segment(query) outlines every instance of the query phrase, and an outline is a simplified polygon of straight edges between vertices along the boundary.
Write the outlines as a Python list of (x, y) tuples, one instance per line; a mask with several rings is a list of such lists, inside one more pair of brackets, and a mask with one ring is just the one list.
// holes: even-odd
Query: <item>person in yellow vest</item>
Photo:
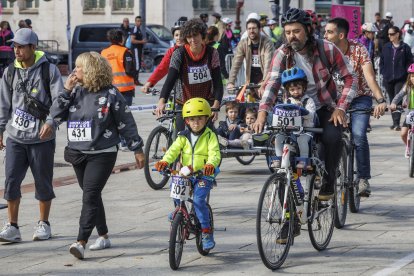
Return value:
[(111, 42), (111, 46), (102, 50), (101, 55), (108, 60), (112, 68), (113, 76), (113, 84), (121, 93), (125, 99), (128, 106), (132, 106), (132, 100), (135, 95), (135, 86), (134, 82), (135, 66), (134, 62), (133, 55), (130, 50), (123, 45), (123, 32), (119, 29), (113, 29), (108, 31), (107, 36), (108, 40)]

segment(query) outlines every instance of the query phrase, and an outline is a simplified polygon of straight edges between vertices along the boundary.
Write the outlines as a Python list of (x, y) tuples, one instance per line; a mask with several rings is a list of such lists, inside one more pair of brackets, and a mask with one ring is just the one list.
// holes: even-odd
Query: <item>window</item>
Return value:
[(25, 3), (25, 9), (38, 9), (39, 7), (39, 0), (26, 0)]
[(210, 1), (208, 0), (193, 0), (193, 8), (197, 10), (209, 10), (210, 8)]
[(105, 0), (85, 0), (84, 3), (84, 9), (85, 11), (96, 10), (104, 10), (105, 6)]
[(174, 40), (173, 39), (170, 29), (169, 31), (166, 27), (159, 25), (149, 25), (151, 26), (146, 26), (154, 32), (156, 36), (157, 36), (162, 40), (169, 42), (170, 40)]
[(220, 0), (220, 3), (222, 10), (234, 10), (235, 12), (237, 5), (237, 1), (235, 0)]
[(116, 11), (133, 11), (134, 5), (134, 0), (114, 0), (113, 3), (113, 10)]
[(97, 28), (89, 27), (91, 28), (84, 27), (86, 28), (81, 28), (79, 35), (79, 42), (108, 42), (109, 45), (109, 43), (107, 39), (107, 32), (111, 29), (113, 28), (109, 27)]
[(14, 7), (14, 2), (10, 2), (6, 0), (1, 0), (2, 9), (7, 9), (11, 8), (10, 9)]

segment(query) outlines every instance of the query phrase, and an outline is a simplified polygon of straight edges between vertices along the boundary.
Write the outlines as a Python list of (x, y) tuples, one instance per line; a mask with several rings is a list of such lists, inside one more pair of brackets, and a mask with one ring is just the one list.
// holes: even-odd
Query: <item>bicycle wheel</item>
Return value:
[[(204, 256), (208, 255), (210, 250), (203, 250), (202, 240), (202, 236), (201, 225), (199, 225), (199, 228), (201, 230), (197, 233), (196, 238), (196, 243), (197, 249), (200, 254)], [(211, 231), (215, 232), (214, 231), (214, 224), (213, 213), (211, 208), (209, 204), (207, 204), (207, 207), (209, 211), (210, 219), (210, 223)]]
[(253, 153), (252, 155), (242, 156), (237, 156), (235, 157), (240, 164), (244, 165), (248, 165), (252, 163), (255, 158), (255, 156)]
[(272, 157), (275, 157), (276, 155), (275, 146), (274, 141), (275, 143), (275, 134), (272, 134), (269, 138), (267, 144), (268, 149), (265, 154), (267, 164), (269, 169), (271, 173), (273, 173), (275, 172), (275, 168), (271, 167), (272, 163)]
[[(287, 213), (285, 218), (282, 218), (284, 196), (286, 179), (286, 174), (276, 174), (270, 176), (263, 186), (259, 199), (256, 222), (256, 232), (258, 248), (262, 261), (266, 267), (273, 270), (279, 268), (284, 262), (287, 257), (290, 247), (293, 241), (294, 207), (293, 201), (291, 195), (288, 196), (288, 200)], [(283, 230), (287, 230), (286, 242), (276, 242), (282, 236), (282, 229), (285, 224), (289, 228)]]
[(335, 199), (327, 201), (319, 201), (318, 196), (319, 190), (314, 189), (315, 174), (311, 178), (309, 194), (310, 198), (310, 203), (308, 206), (308, 214), (309, 218), (308, 223), (308, 230), (311, 242), (314, 248), (319, 251), (324, 250), (328, 245), (331, 239), (334, 227), (335, 211)]
[(414, 177), (414, 136), (411, 132), (409, 137), (410, 141), (409, 142), (410, 150), (409, 155), (410, 153), (409, 160), (409, 175), (410, 177)]
[(149, 186), (155, 190), (162, 189), (168, 181), (169, 177), (161, 175), (160, 173), (152, 170), (156, 162), (161, 160), (171, 143), (170, 133), (164, 126), (158, 126), (152, 130), (146, 142), (144, 151), (145, 157), (144, 170), (145, 178)]
[(172, 223), (170, 235), (169, 246), (169, 261), (171, 269), (177, 270), (180, 264), (181, 259), (184, 245), (185, 241), (185, 235), (184, 233), (185, 229), (183, 215), (180, 211), (175, 216)]
[(347, 166), (346, 168), (347, 156), (346, 149), (344, 148), (341, 155), (339, 163), (337, 180), (335, 192), (336, 192), (336, 197), (335, 220), (335, 227), (339, 229), (343, 227), (345, 224), (347, 214), (348, 200), (348, 188), (346, 185), (346, 180)]
[[(359, 181), (357, 177), (356, 159), (355, 154), (353, 151), (352, 156), (348, 154), (347, 163), (347, 170), (349, 175), (348, 180), (349, 182), (350, 180), (349, 195), (349, 203), (350, 211), (353, 213), (357, 213), (359, 210), (360, 206), (359, 185), (358, 187)], [(353, 161), (353, 163), (350, 162)]]

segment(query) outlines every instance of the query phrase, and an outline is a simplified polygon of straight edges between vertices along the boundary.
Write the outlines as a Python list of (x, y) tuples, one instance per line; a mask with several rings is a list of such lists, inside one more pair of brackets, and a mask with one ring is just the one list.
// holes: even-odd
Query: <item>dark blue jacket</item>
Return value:
[(391, 42), (387, 42), (383, 47), (380, 59), (380, 72), (383, 76), (384, 81), (388, 82), (405, 80), (408, 74), (407, 71), (409, 65), (413, 63), (413, 56), (411, 52), (411, 48), (405, 43), (402, 41), (396, 51), (395, 58), (394, 57), (394, 52), (393, 47)]

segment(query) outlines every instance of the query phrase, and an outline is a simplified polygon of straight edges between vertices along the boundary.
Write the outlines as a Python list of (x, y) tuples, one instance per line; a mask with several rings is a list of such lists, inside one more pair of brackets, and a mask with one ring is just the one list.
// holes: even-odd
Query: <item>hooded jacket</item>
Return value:
[(388, 41), (384, 46), (381, 53), (380, 64), (380, 72), (383, 76), (384, 81), (388, 82), (395, 81), (404, 81), (407, 77), (408, 73), (407, 72), (408, 67), (413, 63), (413, 56), (410, 48), (405, 42), (401, 42), (394, 55), (394, 51), (392, 43)]
[[(9, 84), (8, 73), (8, 68), (6, 68), (0, 86), (0, 135), (2, 135), (6, 129), (10, 138), (18, 142), (25, 144), (32, 144), (44, 142), (55, 139), (55, 133), (49, 138), (44, 140), (40, 140), (39, 133), (42, 127), (46, 123), (54, 127), (52, 117), (48, 116), (45, 122), (35, 118), (28, 113), (24, 103), (24, 95), (25, 93), (21, 87), (21, 83), (27, 80), (27, 91), (30, 91), (30, 95), (50, 108), (53, 101), (57, 99), (58, 94), (64, 90), (63, 83), (60, 72), (55, 65), (50, 64), (50, 91), (51, 97), (46, 93), (42, 80), (41, 64), (48, 61), (42, 51), (35, 51), (35, 62), (30, 68), (23, 68), (20, 62), (14, 60), (15, 74), (12, 84)], [(18, 75), (18, 70), (22, 78), (20, 81)]]
[(166, 163), (172, 164), (179, 156), (181, 153), (182, 159), (181, 161), (183, 166), (187, 166), (191, 165), (194, 171), (202, 170), (205, 164), (210, 164), (216, 167), (220, 164), (221, 157), (217, 137), (216, 135), (210, 128), (206, 127), (203, 133), (199, 136), (193, 148), (191, 141), (191, 133), (188, 129), (183, 131), (179, 133), (177, 138), (167, 151), (162, 160), (168, 162)]

